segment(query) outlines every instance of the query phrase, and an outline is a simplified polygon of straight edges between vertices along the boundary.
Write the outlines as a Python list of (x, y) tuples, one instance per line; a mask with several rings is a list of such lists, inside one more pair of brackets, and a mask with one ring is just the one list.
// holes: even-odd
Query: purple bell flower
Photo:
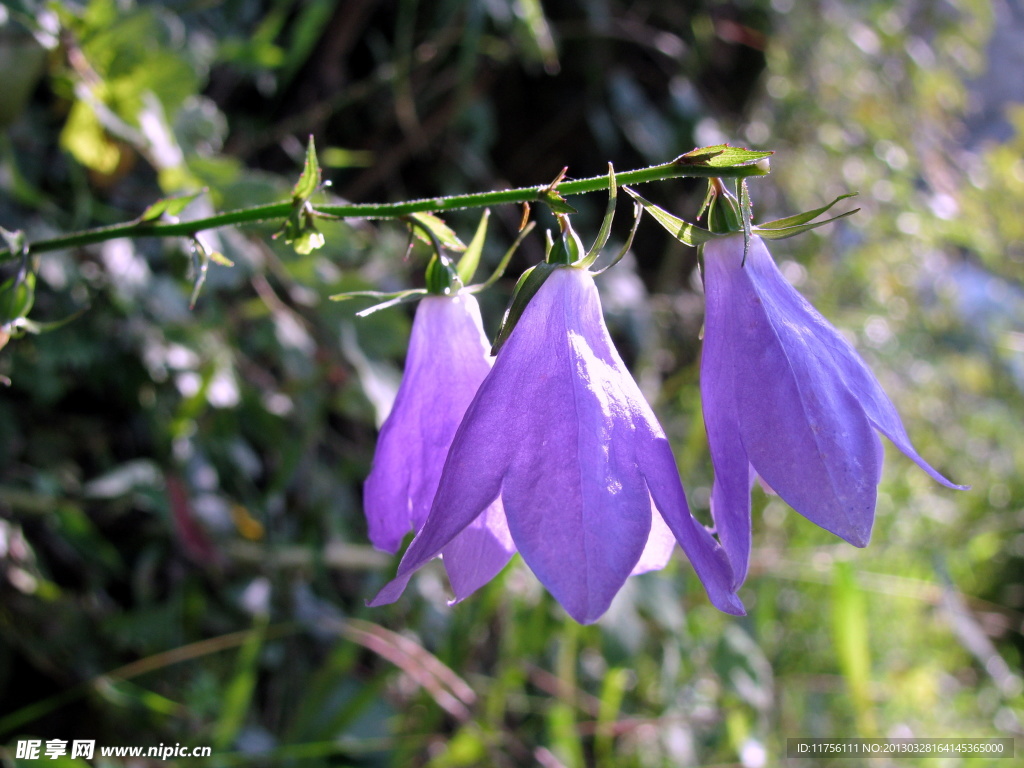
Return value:
[(744, 264), (744, 236), (738, 234), (706, 242), (703, 255), (706, 302), (705, 337), (701, 365), (702, 404), (715, 475), (711, 504), (719, 538), (730, 559), (736, 589), (746, 576), (751, 546), (750, 486), (755, 474), (800, 514), (858, 547), (866, 546), (870, 538), (884, 451), (877, 433), (881, 432), (935, 480), (948, 487), (962, 490), (930, 466), (915, 450), (892, 403), (857, 352), (782, 276), (760, 237), (752, 237)]
[(734, 579), (723, 548), (690, 514), (672, 452), (663, 431), (611, 342), (592, 275), (583, 268), (555, 267), (526, 306), (471, 405), (453, 441), (429, 516), (404, 556), (395, 577), (369, 605), (392, 603), (400, 596), (413, 572), (441, 552), (448, 569), (456, 563), (477, 575), (496, 572), (506, 562), (500, 547), (462, 546), (459, 540), (472, 525), (491, 525), (495, 500), (500, 500), (512, 540), (528, 566), (574, 619), (585, 624), (599, 619), (629, 575), (664, 567), (677, 540), (683, 547), (715, 605), (725, 612), (743, 614), (743, 608), (732, 587)]
[[(460, 292), (452, 296), (428, 296), (420, 301), (414, 320), (403, 379), (390, 414), (381, 429), (371, 472), (364, 486), (364, 505), (371, 543), (379, 549), (396, 553), (408, 531), (422, 528), (437, 489), (448, 450), (465, 412), (492, 365), (477, 301), (470, 293)], [(445, 564), (457, 599), (462, 599), (494, 576), (515, 553), (499, 501), (482, 508), (481, 515), (445, 548)], [(480, 554), (476, 559), (462, 556), (466, 551)]]

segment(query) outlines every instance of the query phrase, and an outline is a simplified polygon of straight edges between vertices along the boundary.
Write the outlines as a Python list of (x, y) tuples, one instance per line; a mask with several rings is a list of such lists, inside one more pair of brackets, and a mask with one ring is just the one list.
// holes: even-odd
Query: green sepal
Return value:
[(766, 229), (760, 226), (754, 226), (751, 231), (763, 239), (774, 240), (779, 240), (788, 238), (820, 227), (857, 213), (860, 209), (858, 208), (819, 222), (815, 222), (778, 229), (779, 228), (770, 228)]
[(163, 218), (176, 218), (190, 203), (207, 190), (203, 189), (193, 193), (159, 199), (147, 207), (135, 221), (139, 224), (154, 222)]
[(362, 291), (355, 291), (339, 293), (328, 297), (333, 301), (343, 301), (355, 298), (379, 298), (386, 300), (361, 311), (355, 314), (361, 317), (366, 316), (382, 309), (412, 300), (416, 297), (425, 297), (428, 293), (423, 287), (396, 292)]
[[(355, 313), (357, 317), (365, 317), (378, 311), (394, 306), (423, 298), (428, 295), (426, 289), (418, 289), (405, 290), (392, 295), (390, 299)], [(369, 295), (374, 292), (357, 292), (347, 295), (339, 295), (340, 298), (347, 298), (358, 295)]]
[(469, 284), (473, 278), (479, 265), (484, 243), (486, 239), (486, 234), (490, 213), (489, 209), (485, 209), (473, 237), (459, 261), (457, 267), (458, 275), (463, 284)]
[(690, 223), (671, 214), (647, 200), (633, 190), (628, 187), (623, 187), (643, 208), (675, 238), (686, 245), (697, 246), (721, 236)]
[(444, 253), (436, 252), (428, 263), (425, 273), (426, 289), (429, 295), (448, 296), (456, 294), (463, 287), (455, 265)]
[(505, 313), (500, 327), (491, 349), (491, 356), (496, 355), (507, 340), (529, 302), (534, 296), (546, 280), (556, 269), (565, 268), (565, 265), (544, 262), (528, 269), (522, 274), (516, 285), (508, 308)]
[[(839, 196), (825, 206), (806, 212), (757, 225), (754, 229), (763, 237), (770, 239), (782, 239), (822, 225), (856, 212), (858, 209), (819, 223), (808, 226), (803, 226), (829, 210), (840, 201), (848, 198), (855, 197), (858, 193), (848, 193)], [(765, 232), (770, 230), (784, 231), (789, 234), (773, 236)]]
[(75, 320), (85, 313), (88, 309), (87, 306), (76, 311), (70, 315), (57, 321), (45, 322), (32, 321), (25, 317), (19, 318), (4, 326), (13, 332), (11, 335), (15, 337), (24, 333), (35, 335), (51, 332), (57, 330)]
[(24, 273), (20, 272), (16, 276), (9, 278), (0, 285), (0, 325), (6, 325), (25, 318), (34, 304), (35, 274), (31, 272)]
[(768, 175), (769, 171), (767, 160), (774, 153), (770, 151), (759, 151), (722, 144), (703, 148), (697, 148), (676, 158), (673, 162), (682, 165), (705, 167), (722, 168), (757, 165), (762, 162), (764, 166), (758, 169), (762, 173), (756, 173), (752, 175)]
[(743, 216), (741, 204), (737, 199), (724, 185), (719, 178), (711, 179), (712, 194), (708, 212), (708, 221), (710, 230), (717, 234), (728, 234), (743, 231)]
[(606, 265), (592, 274), (597, 275), (602, 274), (622, 260), (631, 247), (644, 210), (643, 206), (638, 202), (634, 200), (634, 221), (626, 241), (619, 253)]
[(557, 240), (553, 240), (549, 231), (547, 235), (547, 244), (545, 262), (549, 264), (566, 266), (571, 265), (580, 265), (585, 258), (585, 251), (581, 239), (573, 229), (567, 215), (558, 215), (558, 221), (561, 232)]
[(752, 205), (746, 180), (745, 179), (740, 182), (740, 198), (739, 198), (741, 225), (744, 239), (744, 249), (741, 261), (741, 266), (745, 264), (752, 236), (752, 228), (751, 224), (753, 216)]
[(537, 223), (530, 221), (526, 225), (519, 233), (516, 239), (506, 251), (499, 263), (485, 282), (480, 284), (469, 285), (464, 289), (472, 293), (478, 293), (488, 288), (503, 276), (504, 272), (516, 250), (525, 238), (534, 228)]
[(609, 163), (609, 196), (605, 215), (602, 221), (597, 238), (588, 252), (576, 265), (584, 268), (588, 268), (593, 265), (607, 243), (610, 236), (617, 200), (617, 189), (616, 178), (613, 166)]
[(466, 245), (461, 241), (453, 230), (439, 217), (432, 213), (420, 212), (411, 214), (407, 217), (415, 222), (412, 231), (416, 237), (427, 244), (434, 245), (434, 239), (442, 245), (452, 251), (462, 252), (466, 250)]
[(316, 227), (310, 218), (306, 218), (302, 228), (299, 233), (290, 239), (286, 236), (286, 243), (290, 244), (296, 252), (301, 255), (307, 255), (313, 251), (322, 247), (325, 245), (325, 237)]

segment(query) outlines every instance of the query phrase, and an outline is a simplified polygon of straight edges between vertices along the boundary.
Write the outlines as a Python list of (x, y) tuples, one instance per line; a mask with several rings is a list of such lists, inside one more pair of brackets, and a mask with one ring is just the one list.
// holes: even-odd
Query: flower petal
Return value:
[(820, 346), (815, 353), (822, 357), (828, 357), (836, 369), (836, 374), (857, 397), (874, 427), (883, 433), (907, 456), (936, 481), (950, 488), (965, 490), (968, 486), (954, 484), (925, 461), (914, 448), (895, 407), (861, 357), (848, 341), (801, 295), (784, 278), (761, 241), (755, 238), (747, 264), (754, 282), (762, 293), (770, 292), (780, 312), (793, 320), (797, 320), (812, 333)]
[(519, 445), (501, 491), (512, 536), (526, 563), (574, 619), (586, 624), (602, 616), (642, 555), (651, 526), (650, 498), (636, 464), (632, 403), (621, 391), (626, 381), (635, 386), (613, 354), (592, 276), (584, 270), (569, 268), (554, 271), (527, 307), (496, 362), (493, 379), (512, 371), (527, 371), (529, 376), (509, 387), (506, 395), (524, 404), (521, 417), (506, 437)]
[(472, 294), (460, 294), (454, 297), (426, 297), (418, 306), (412, 330), (403, 379), (393, 407), (381, 430), (371, 472), (365, 484), (364, 501), (371, 542), (380, 549), (396, 553), (409, 529), (418, 530), (425, 520), (435, 493), (447, 451), (465, 412), (490, 367), (489, 347), (483, 332), (478, 304)]
[(651, 522), (651, 527), (647, 542), (639, 560), (634, 567), (630, 575), (637, 575), (663, 569), (668, 563), (677, 544), (674, 534), (657, 511), (652, 499), (651, 504), (652, 517)]
[[(810, 520), (860, 547), (869, 541), (883, 454), (881, 444), (857, 397), (844, 385), (833, 366), (814, 353), (818, 340), (800, 319), (788, 316), (786, 298), (775, 283), (755, 283), (752, 270), (741, 267), (742, 239), (733, 236), (705, 245), (706, 281), (722, 281), (731, 316), (726, 341), (735, 359), (735, 398), (741, 437), (751, 465), (787, 503)], [(759, 238), (752, 241), (747, 260), (770, 258)]]
[(735, 395), (737, 368), (747, 363), (737, 356), (737, 351), (730, 342), (730, 326), (731, 280), (719, 278), (717, 271), (714, 277), (706, 280), (705, 291), (706, 310), (704, 340), (701, 357), (700, 384), (702, 408), (714, 473), (711, 501), (711, 510), (717, 534), (727, 554), (733, 570), (733, 588), (737, 588), (745, 580), (749, 564), (752, 534), (749, 470), (749, 461), (742, 441)]
[(509, 532), (503, 508), (500, 501), (495, 501), (442, 550), (443, 561), (455, 596), (450, 605), (461, 601), (495, 577), (504, 567), (515, 553), (516, 549)]
[(720, 611), (736, 615), (745, 615), (743, 604), (735, 593), (732, 569), (724, 549), (704, 527), (690, 514), (671, 447), (658, 427), (657, 432), (649, 432), (641, 442), (639, 458), (649, 491), (661, 515), (679, 542), (704, 586), (711, 601)]
[[(438, 554), (489, 507), (499, 497), (504, 476), (511, 460), (513, 441), (508, 439), (509, 422), (515, 415), (513, 409), (519, 405), (516, 398), (505, 397), (502, 378), (489, 375), (480, 386), (451, 444), (434, 500), (426, 520), (403, 557), (394, 580), (384, 587), (368, 605), (372, 607), (393, 602), (400, 596), (413, 572)], [(460, 589), (476, 580), (468, 576)]]

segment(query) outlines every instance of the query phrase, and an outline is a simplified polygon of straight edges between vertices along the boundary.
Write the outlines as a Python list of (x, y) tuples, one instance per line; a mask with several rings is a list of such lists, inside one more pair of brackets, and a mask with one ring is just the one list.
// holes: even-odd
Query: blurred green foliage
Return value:
[[(498, 766), (780, 765), (788, 736), (1021, 736), (1024, 599), (1024, 304), (1022, 232), (1024, 113), (990, 85), (1001, 25), (1020, 30), (1019, 3), (759, 0), (491, 0), (483, 3), (351, 0), (11, 1), (0, 7), (0, 225), (35, 238), (138, 217), (156, 200), (205, 188), (180, 217), (289, 199), (313, 134), (332, 186), (316, 194), (331, 202), (391, 200), (546, 183), (566, 164), (575, 177), (666, 161), (690, 148), (725, 141), (776, 150), (771, 177), (751, 183), (757, 220), (775, 219), (859, 190), (859, 215), (772, 248), (786, 275), (857, 343), (897, 404), (921, 453), (972, 492), (951, 494), (892, 451), (881, 488), (873, 544), (853, 550), (755, 489), (755, 564), (743, 594), (750, 616), (737, 620), (712, 610), (685, 560), (629, 581), (607, 616), (595, 626), (575, 626), (518, 562), (472, 599), (449, 609), (440, 570), (426, 568), (397, 605), (368, 611), (363, 605), (396, 564), (367, 546), (359, 498), (381, 419), (396, 388), (411, 316), (403, 306), (356, 320), (353, 304), (326, 300), (340, 291), (415, 287), (428, 251), (397, 224), (318, 221), (326, 245), (303, 255), (270, 237), (282, 222), (200, 234), (199, 248), (235, 265), (209, 264), (205, 288), (190, 312), (197, 246), (185, 241), (117, 241), (6, 264), (0, 283), (25, 266), (36, 277), (30, 319), (46, 324), (88, 310), (58, 330), (9, 340), (0, 360), (0, 544), (0, 738), (4, 765), (13, 765), (17, 738), (95, 739), (99, 745), (213, 745), (205, 765)], [(673, 440), (694, 511), (706, 516), (711, 480), (696, 385), (701, 303), (694, 253), (643, 224), (630, 258), (600, 278), (612, 330)], [(516, 273), (542, 256), (542, 238), (532, 235), (501, 283), (481, 297), (493, 333)], [(643, 193), (678, 215), (693, 217), (704, 191), (698, 183), (664, 182)], [(494, 210), (481, 267), (493, 267), (515, 235), (521, 210)], [(606, 200), (580, 199), (576, 228), (590, 241)], [(480, 215), (469, 211), (446, 220), (469, 243)], [(986, 759), (950, 759), (929, 764), (983, 765)]]

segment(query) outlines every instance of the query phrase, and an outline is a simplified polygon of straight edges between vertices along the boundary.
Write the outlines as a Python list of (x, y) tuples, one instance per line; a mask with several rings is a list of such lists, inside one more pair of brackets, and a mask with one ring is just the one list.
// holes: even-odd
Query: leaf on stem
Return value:
[(701, 148), (697, 148), (678, 157), (674, 162), (680, 165), (686, 165), (721, 168), (754, 165), (769, 158), (774, 152), (753, 150), (737, 147), (732, 147), (727, 144), (724, 144)]
[(282, 228), (273, 235), (274, 239), (283, 235), (285, 242), (293, 247), (296, 252), (302, 255), (306, 255), (326, 244), (324, 237), (316, 227), (313, 219), (316, 214), (309, 203), (309, 198), (319, 189), (322, 179), (322, 173), (317, 157), (313, 138), (311, 134), (308, 143), (303, 170), (292, 192), (292, 209)]
[(142, 224), (164, 219), (176, 221), (181, 212), (194, 200), (206, 191), (205, 188), (196, 192), (192, 193), (159, 199), (147, 207), (134, 223)]
[(433, 240), (428, 236), (428, 232), (443, 246), (451, 251), (461, 252), (466, 250), (466, 245), (459, 239), (457, 235), (441, 218), (434, 214), (425, 212), (412, 213), (409, 217), (419, 226), (412, 226), (413, 234), (421, 241), (434, 246)]
[(320, 187), (322, 179), (322, 173), (317, 156), (313, 136), (309, 136), (303, 170), (292, 192), (293, 204), (303, 205)]

